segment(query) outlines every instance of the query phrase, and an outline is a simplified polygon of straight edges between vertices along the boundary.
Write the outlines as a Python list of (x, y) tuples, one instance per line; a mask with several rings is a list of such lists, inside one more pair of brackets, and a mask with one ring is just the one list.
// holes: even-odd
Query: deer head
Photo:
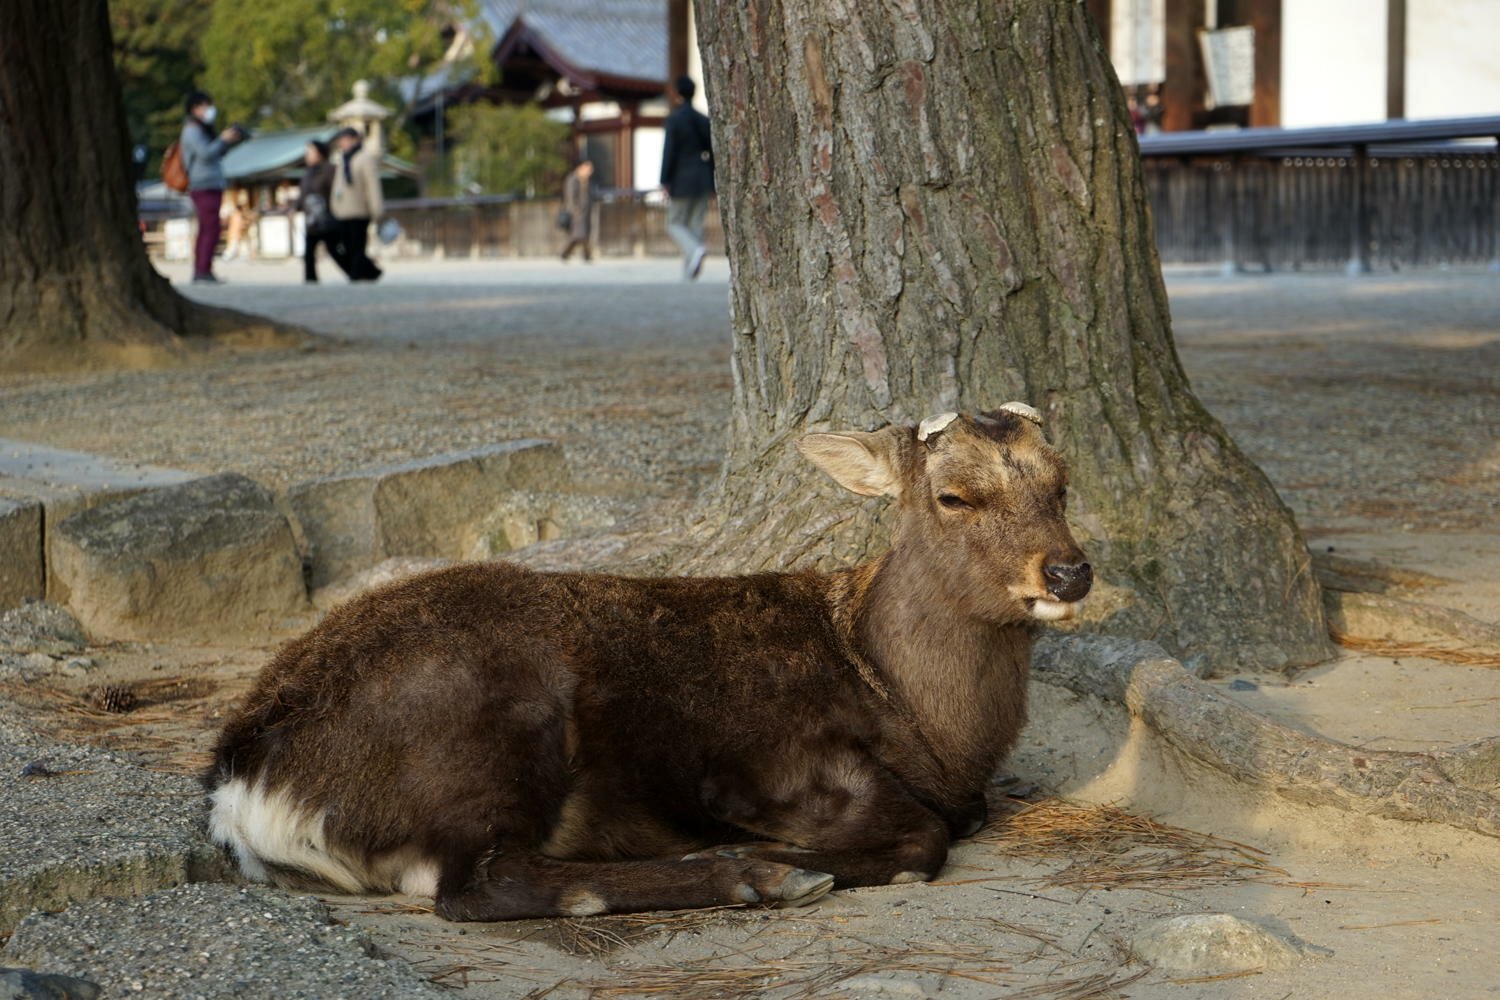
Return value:
[(1039, 413), (1023, 403), (1008, 403), (998, 409), (971, 416), (947, 413), (927, 418), (916, 427), (891, 426), (876, 431), (808, 434), (798, 441), (799, 451), (841, 485), (860, 495), (894, 497), (898, 516), (892, 534), (892, 559), (915, 560), (941, 596), (972, 617), (993, 623), (1070, 618), (1092, 586), (1092, 570), (1065, 522), (1067, 470), (1062, 457), (1044, 440)]

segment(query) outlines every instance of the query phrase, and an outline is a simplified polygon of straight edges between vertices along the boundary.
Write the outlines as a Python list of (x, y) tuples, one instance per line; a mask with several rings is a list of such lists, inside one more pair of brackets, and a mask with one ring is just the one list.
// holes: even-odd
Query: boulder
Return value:
[(42, 504), (35, 500), (0, 497), (0, 609), (18, 606), (25, 599), (42, 597), (45, 593), (45, 578), (44, 574)]
[(1216, 913), (1177, 916), (1159, 919), (1146, 925), (1131, 939), (1130, 950), (1133, 956), (1170, 975), (1210, 976), (1289, 967), (1311, 954), (1330, 955), (1331, 951), (1306, 944), (1293, 936), (1275, 931), (1261, 924), (1226, 914)]
[(315, 590), (312, 594), (313, 606), (321, 611), (328, 611), (369, 590), (385, 586), (424, 573), (456, 565), (455, 560), (432, 558), (408, 557), (393, 557), (332, 584)]
[(55, 529), (49, 566), (53, 589), (92, 634), (121, 639), (156, 640), (166, 638), (215, 640), (230, 636), (258, 636), (297, 625), (293, 618), (307, 610), (301, 563), (290, 526), (267, 490), (242, 475), (224, 474), (155, 490), (98, 506), (67, 518)]
[(396, 556), (462, 559), (479, 545), (501, 503), (514, 492), (554, 490), (568, 478), (561, 447), (551, 440), (520, 440), (296, 484), (285, 495), (310, 559), (312, 588), (320, 588)]

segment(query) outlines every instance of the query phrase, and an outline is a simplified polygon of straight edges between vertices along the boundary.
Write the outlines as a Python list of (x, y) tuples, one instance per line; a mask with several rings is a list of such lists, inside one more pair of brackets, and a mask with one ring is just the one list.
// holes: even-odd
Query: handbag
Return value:
[(571, 229), (573, 220), (572, 212), (566, 208), (559, 208), (556, 218), (556, 224), (558, 228), (565, 231)]
[(305, 231), (310, 236), (323, 236), (331, 234), (335, 227), (335, 220), (332, 215), (326, 200), (318, 194), (308, 194), (304, 201), (306, 222)]

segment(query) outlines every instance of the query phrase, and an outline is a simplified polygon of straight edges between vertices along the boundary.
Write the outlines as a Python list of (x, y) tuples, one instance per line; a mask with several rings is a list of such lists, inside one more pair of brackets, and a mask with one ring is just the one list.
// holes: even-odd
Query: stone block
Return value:
[[(44, 574), (50, 551), (52, 529), (72, 514), (153, 488), (184, 483), (197, 477), (191, 473), (10, 439), (0, 438), (0, 498), (24, 504), (40, 504), (41, 556)], [(4, 544), (0, 541), (0, 607), (8, 606), (3, 598), (5, 554)], [(45, 582), (45, 596), (57, 599), (49, 581)]]
[(457, 559), (467, 557), (488, 530), (494, 512), (516, 491), (553, 491), (568, 480), (561, 446), (548, 440), (520, 440), (296, 484), (285, 495), (311, 559), (311, 585), (319, 588), (396, 556)]
[(242, 475), (224, 474), (158, 489), (91, 508), (67, 518), (55, 529), (48, 567), (53, 589), (92, 634), (125, 639), (219, 639), (228, 636), (260, 636), (296, 625), (290, 619), (308, 609), (300, 562), (290, 525), (267, 490)]
[(0, 498), (0, 609), (15, 607), (28, 598), (42, 598), (46, 592), (42, 542), (43, 536), (42, 504), (38, 501)]

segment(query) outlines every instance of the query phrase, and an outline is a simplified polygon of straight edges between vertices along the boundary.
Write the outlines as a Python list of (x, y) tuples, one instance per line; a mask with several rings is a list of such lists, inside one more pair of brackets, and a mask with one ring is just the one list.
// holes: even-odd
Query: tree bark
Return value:
[(1319, 660), (1330, 651), (1308, 553), (1274, 488), (1193, 396), (1175, 351), (1134, 137), (1120, 88), (1083, 3), (1052, 0), (893, 0), (697, 0), (698, 33), (715, 121), (715, 154), (732, 278), (734, 403), (729, 450), (720, 486), (706, 504), (689, 569), (713, 571), (842, 564), (863, 556), (881, 539), (877, 500), (857, 504), (805, 464), (789, 445), (805, 430), (868, 429), (951, 409), (978, 410), (1017, 398), (1043, 409), (1050, 437), (1072, 464), (1073, 524), (1106, 585), (1093, 603), (1106, 628), (1155, 638), (1180, 654), (1264, 668)]
[(122, 97), (114, 66), (105, 0), (9, 0), (0, 6), (0, 361), (6, 369), (150, 363), (181, 352), (180, 335), (242, 333), (250, 342), (269, 343), (294, 339), (294, 332), (235, 312), (198, 305), (180, 297), (149, 263), (139, 234)]

